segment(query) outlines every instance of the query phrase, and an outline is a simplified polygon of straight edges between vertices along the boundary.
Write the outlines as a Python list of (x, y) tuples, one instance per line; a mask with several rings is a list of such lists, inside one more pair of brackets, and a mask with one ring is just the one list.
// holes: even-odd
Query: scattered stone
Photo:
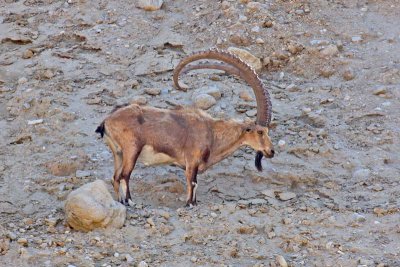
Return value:
[(283, 140), (279, 140), (278, 145), (282, 150), (285, 146), (286, 142)]
[(247, 112), (246, 110), (246, 115), (249, 117), (255, 117), (257, 114), (257, 110), (248, 110)]
[(257, 44), (263, 44), (266, 42), (261, 38), (257, 38), (256, 41)]
[(147, 100), (145, 96), (138, 96), (134, 97), (130, 103), (132, 104), (145, 105), (147, 104)]
[(19, 238), (17, 241), (17, 243), (24, 246), (28, 246), (28, 240), (25, 238)]
[(141, 261), (138, 265), (138, 267), (148, 267), (148, 265), (145, 261)]
[(147, 88), (144, 90), (146, 94), (154, 96), (162, 94), (161, 93), (161, 89), (157, 88)]
[(216, 102), (215, 98), (208, 94), (198, 94), (200, 95), (196, 95), (193, 100), (195, 104), (196, 107), (205, 110), (209, 109), (211, 107), (216, 104)]
[(366, 221), (366, 217), (360, 214), (356, 213), (354, 213), (352, 217), (353, 217), (354, 221), (359, 222), (364, 222)]
[(209, 87), (203, 87), (197, 90), (198, 93), (201, 94), (207, 94), (213, 97), (217, 100), (219, 100), (222, 96), (221, 90), (217, 87), (215, 86), (211, 86)]
[(273, 21), (269, 20), (265, 21), (264, 21), (262, 26), (266, 28), (269, 28), (273, 27), (274, 23)]
[(292, 199), (296, 197), (296, 194), (291, 192), (282, 192), (284, 193), (279, 193), (278, 196), (280, 200), (285, 201)]
[(342, 76), (344, 80), (349, 81), (354, 79), (355, 78), (355, 74), (353, 70), (349, 69), (348, 69), (344, 71)]
[(364, 40), (363, 39), (361, 36), (353, 36), (351, 39), (352, 42), (354, 43), (358, 43)]
[(241, 92), (240, 90), (239, 97), (245, 101), (252, 101), (254, 100), (252, 96), (248, 91), (242, 90)]
[(294, 84), (293, 83), (286, 87), (286, 91), (287, 90), (290, 92), (296, 92), (300, 91), (300, 88)]
[(45, 72), (44, 70), (43, 77), (43, 78), (48, 79), (50, 79), (54, 77), (54, 73), (49, 69), (48, 68)]
[(90, 171), (81, 170), (77, 170), (75, 176), (75, 177), (80, 178), (88, 177), (92, 174), (91, 173)]
[(311, 40), (310, 43), (311, 45), (316, 46), (328, 45), (329, 43), (329, 41), (327, 40)]
[(249, 52), (243, 49), (238, 48), (234, 47), (230, 47), (229, 46), (228, 51), (234, 54), (249, 65), (256, 71), (260, 71), (262, 69), (262, 65), (261, 60), (253, 55)]
[(24, 84), (29, 80), (25, 77), (20, 77), (22, 78), (18, 79), (17, 83), (18, 83), (19, 85)]
[(28, 125), (35, 125), (43, 123), (44, 120), (42, 119), (38, 119), (36, 120), (28, 120)]
[(137, 0), (136, 7), (143, 9), (146, 11), (155, 11), (161, 9), (161, 8), (163, 4), (163, 0)]
[(331, 68), (333, 67), (327, 66), (325, 66), (321, 68), (319, 72), (322, 77), (328, 78), (334, 74), (335, 73), (335, 69)]
[(95, 181), (87, 184), (71, 192), (68, 196), (65, 205), (66, 220), (68, 225), (77, 230), (84, 231), (89, 231), (98, 228), (121, 228), (124, 223), (126, 215), (126, 210), (125, 206), (118, 202), (114, 201), (111, 195), (108, 191), (104, 181), (100, 180)]
[(255, 205), (259, 205), (268, 204), (268, 201), (264, 199), (256, 198), (257, 199), (252, 199), (250, 200), (250, 204)]
[(339, 52), (338, 47), (336, 45), (330, 44), (332, 45), (329, 45), (325, 48), (320, 51), (320, 52), (323, 56), (327, 56), (331, 57), (337, 55)]
[(275, 198), (276, 196), (275, 191), (273, 190), (263, 190), (261, 193), (265, 196), (269, 198)]
[(33, 57), (34, 53), (32, 50), (28, 49), (24, 51), (22, 55), (23, 60), (24, 59), (28, 59)]
[(280, 267), (288, 267), (288, 265), (284, 257), (280, 255), (277, 255), (276, 257), (276, 261), (277, 261)]
[(375, 266), (375, 264), (373, 260), (363, 259), (359, 259), (358, 263), (363, 266)]
[(13, 232), (9, 232), (8, 231), (7, 236), (11, 241), (12, 239), (12, 241), (17, 239), (17, 235)]
[(383, 95), (387, 94), (388, 90), (387, 92), (387, 88), (383, 87), (381, 87), (373, 91), (373, 95)]
[(10, 243), (8, 239), (1, 238), (0, 241), (0, 255), (4, 255), (8, 252), (9, 248), (9, 243)]

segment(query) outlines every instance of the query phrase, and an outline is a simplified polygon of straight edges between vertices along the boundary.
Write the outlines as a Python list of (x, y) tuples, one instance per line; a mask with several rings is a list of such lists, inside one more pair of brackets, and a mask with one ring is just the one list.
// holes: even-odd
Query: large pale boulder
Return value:
[(114, 201), (106, 186), (105, 182), (101, 180), (97, 180), (87, 184), (73, 191), (69, 194), (65, 203), (65, 211), (67, 224), (74, 229), (87, 232), (96, 228), (120, 228), (123, 226), (126, 216), (126, 207), (117, 201)]
[(238, 48), (234, 47), (229, 47), (228, 50), (231, 53), (237, 56), (242, 60), (252, 67), (255, 71), (259, 71), (262, 69), (262, 65), (261, 60), (257, 57), (253, 55), (249, 52), (243, 49)]

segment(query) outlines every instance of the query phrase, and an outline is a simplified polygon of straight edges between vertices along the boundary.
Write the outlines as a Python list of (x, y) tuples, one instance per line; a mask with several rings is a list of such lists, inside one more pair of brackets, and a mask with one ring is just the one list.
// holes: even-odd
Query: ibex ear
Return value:
[(244, 124), (243, 131), (246, 132), (250, 132), (254, 130), (255, 128), (255, 123), (252, 121), (246, 121), (245, 126)]

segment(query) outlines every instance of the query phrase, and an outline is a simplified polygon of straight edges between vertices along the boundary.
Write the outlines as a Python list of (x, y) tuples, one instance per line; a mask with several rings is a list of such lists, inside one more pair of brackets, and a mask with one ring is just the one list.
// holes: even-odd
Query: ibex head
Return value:
[[(211, 49), (211, 50), (195, 53), (183, 59), (174, 70), (173, 80), (176, 87), (180, 88), (178, 81), (180, 73), (185, 73), (191, 70), (198, 69), (219, 69), (231, 74), (239, 76), (245, 80), (251, 87), (255, 93), (257, 105), (257, 118), (254, 124), (245, 127), (244, 131), (244, 143), (257, 151), (255, 162), (256, 167), (260, 172), (262, 169), (261, 160), (263, 156), (270, 158), (274, 157), (274, 149), (269, 136), (269, 126), (271, 119), (272, 107), (269, 94), (256, 73), (252, 68), (238, 57), (228, 52), (215, 49)], [(203, 59), (220, 60), (224, 63), (211, 63), (207, 62), (196, 65), (188, 65), (189, 63)]]

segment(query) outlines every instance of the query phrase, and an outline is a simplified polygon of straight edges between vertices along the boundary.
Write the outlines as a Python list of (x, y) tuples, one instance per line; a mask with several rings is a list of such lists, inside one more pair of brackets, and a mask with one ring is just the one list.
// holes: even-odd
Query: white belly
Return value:
[(174, 159), (169, 156), (166, 154), (162, 153), (158, 153), (154, 150), (152, 146), (146, 145), (145, 145), (142, 150), (139, 156), (138, 160), (147, 166), (155, 165), (170, 164), (174, 163)]

